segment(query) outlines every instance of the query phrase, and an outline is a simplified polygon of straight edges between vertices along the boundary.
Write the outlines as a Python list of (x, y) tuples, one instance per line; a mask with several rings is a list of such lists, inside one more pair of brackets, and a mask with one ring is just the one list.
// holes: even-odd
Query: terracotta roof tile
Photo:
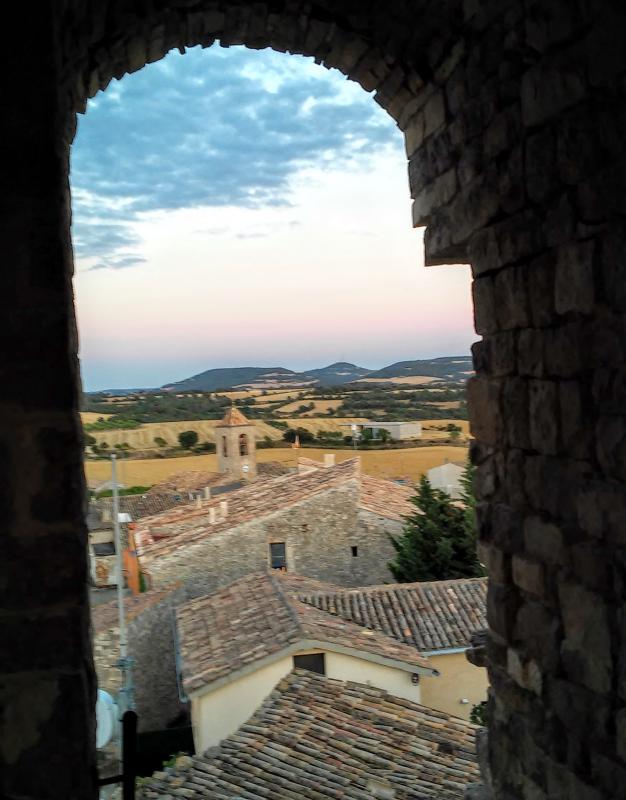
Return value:
[(232, 405), (227, 411), (217, 427), (232, 426), (241, 426), (252, 425), (252, 424), (239, 409)]
[(356, 683), (337, 681), (297, 670), (283, 679), (246, 724), (216, 747), (193, 759), (188, 767), (154, 774), (141, 789), (144, 798), (151, 800), (182, 796), (194, 800), (233, 800), (237, 798), (270, 798), (278, 800), (362, 800), (373, 797), (372, 782), (393, 791), (396, 800), (462, 800), (466, 785), (479, 780), (479, 774), (475, 754), (476, 727), (465, 721), (393, 696), (382, 690)]
[(487, 578), (477, 578), (364, 587), (351, 589), (328, 586), (325, 590), (294, 583), (288, 588), (301, 600), (331, 614), (389, 635), (424, 652), (434, 650), (467, 646), (473, 633), (487, 626), (486, 617)]
[(247, 576), (212, 594), (191, 601), (179, 607), (176, 614), (178, 635), (182, 660), (183, 685), (186, 691), (196, 690), (299, 642), (313, 641), (365, 652), (381, 659), (400, 662), (415, 668), (432, 669), (427, 660), (416, 649), (377, 631), (369, 630), (302, 602), (289, 592), (275, 573), (260, 573)]

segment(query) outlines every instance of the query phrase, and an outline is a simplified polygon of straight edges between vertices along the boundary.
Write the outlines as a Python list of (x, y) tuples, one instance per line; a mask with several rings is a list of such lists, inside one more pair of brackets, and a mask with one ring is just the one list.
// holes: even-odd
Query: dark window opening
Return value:
[(97, 543), (92, 546), (94, 555), (99, 556), (107, 556), (115, 554), (115, 547), (113, 542), (105, 542), (103, 543)]
[(318, 674), (325, 675), (325, 655), (323, 652), (304, 655), (297, 655), (293, 657), (294, 668), (304, 669)]
[(239, 451), (241, 456), (246, 456), (249, 454), (248, 437), (246, 434), (241, 434), (239, 437)]
[(271, 568), (286, 571), (287, 566), (286, 563), (286, 547), (284, 542), (270, 543), (270, 560)]
[(351, 546), (351, 553), (353, 557), (357, 557), (358, 555), (358, 546)]
[(226, 436), (222, 436), (222, 446), (223, 456), (226, 457), (228, 456), (228, 449), (227, 440)]

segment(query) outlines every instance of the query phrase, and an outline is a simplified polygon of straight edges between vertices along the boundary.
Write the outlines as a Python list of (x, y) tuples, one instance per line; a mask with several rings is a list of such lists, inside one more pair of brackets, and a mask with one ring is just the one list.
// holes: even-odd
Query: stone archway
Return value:
[(415, 224), (427, 224), (426, 253), (428, 263), (472, 262), (476, 326), (485, 339), (473, 350), (477, 374), (471, 385), (471, 419), (476, 445), (482, 549), (489, 566), (489, 665), (493, 692), (489, 757), (497, 798), (617, 798), (626, 780), (623, 593), (625, 584), (626, 449), (624, 324), (626, 278), (623, 272), (626, 116), (624, 110), (626, 11), (617, 0), (576, 2), (527, 0), (358, 1), (124, 0), (101, 3), (41, 1), (35, 13), (25, 4), (14, 10), (16, 35), (5, 43), (1, 82), (6, 113), (0, 124), (5, 154), (1, 336), (3, 385), (0, 400), (0, 507), (6, 536), (1, 629), (8, 657), (3, 666), (0, 706), (7, 709), (0, 734), (3, 792), (7, 797), (83, 798), (94, 797), (93, 676), (90, 661), (80, 435), (77, 413), (78, 370), (72, 297), (68, 153), (75, 113), (89, 94), (173, 48), (214, 41), (304, 53), (339, 68), (371, 90), (405, 132)]

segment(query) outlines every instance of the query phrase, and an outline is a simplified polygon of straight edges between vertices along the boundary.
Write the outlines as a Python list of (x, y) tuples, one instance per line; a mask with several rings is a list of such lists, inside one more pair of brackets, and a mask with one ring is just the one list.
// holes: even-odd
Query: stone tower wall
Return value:
[(309, 54), (358, 81), (404, 130), (415, 225), (427, 225), (425, 244), (428, 263), (471, 262), (476, 328), (483, 339), (473, 350), (477, 375), (469, 388), (482, 553), (489, 566), (490, 761), (495, 795), (501, 800), (622, 798), (626, 780), (626, 637), (624, 596), (626, 584), (626, 304), (625, 9), (622, 0), (396, 0), (245, 1), (241, 0), (110, 0), (106, 3), (44, 0), (14, 5), (3, 49), (1, 136), (4, 158), (1, 288), (0, 503), (4, 540), (0, 623), (3, 636), (0, 705), (14, 724), (0, 728), (1, 794), (9, 798), (95, 798), (94, 684), (90, 650), (80, 429), (77, 411), (79, 378), (71, 279), (69, 148), (75, 128), (74, 111), (112, 79), (162, 57), (169, 49), (219, 41)]
[[(255, 428), (251, 425), (244, 426), (223, 426), (215, 428), (218, 469), (219, 473), (227, 473), (237, 480), (254, 480), (257, 476), (256, 445)], [(240, 450), (240, 438), (243, 434), (246, 438), (247, 454), (241, 455)], [(226, 454), (224, 450), (224, 442), (226, 446)]]

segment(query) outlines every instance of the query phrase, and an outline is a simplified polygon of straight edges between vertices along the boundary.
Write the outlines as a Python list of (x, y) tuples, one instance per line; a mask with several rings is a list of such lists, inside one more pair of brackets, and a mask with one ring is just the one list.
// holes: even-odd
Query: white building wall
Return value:
[(462, 493), (462, 487), (460, 479), (464, 471), (464, 467), (451, 463), (445, 463), (427, 471), (427, 477), (433, 488), (440, 489), (447, 492), (454, 499), (459, 498)]

